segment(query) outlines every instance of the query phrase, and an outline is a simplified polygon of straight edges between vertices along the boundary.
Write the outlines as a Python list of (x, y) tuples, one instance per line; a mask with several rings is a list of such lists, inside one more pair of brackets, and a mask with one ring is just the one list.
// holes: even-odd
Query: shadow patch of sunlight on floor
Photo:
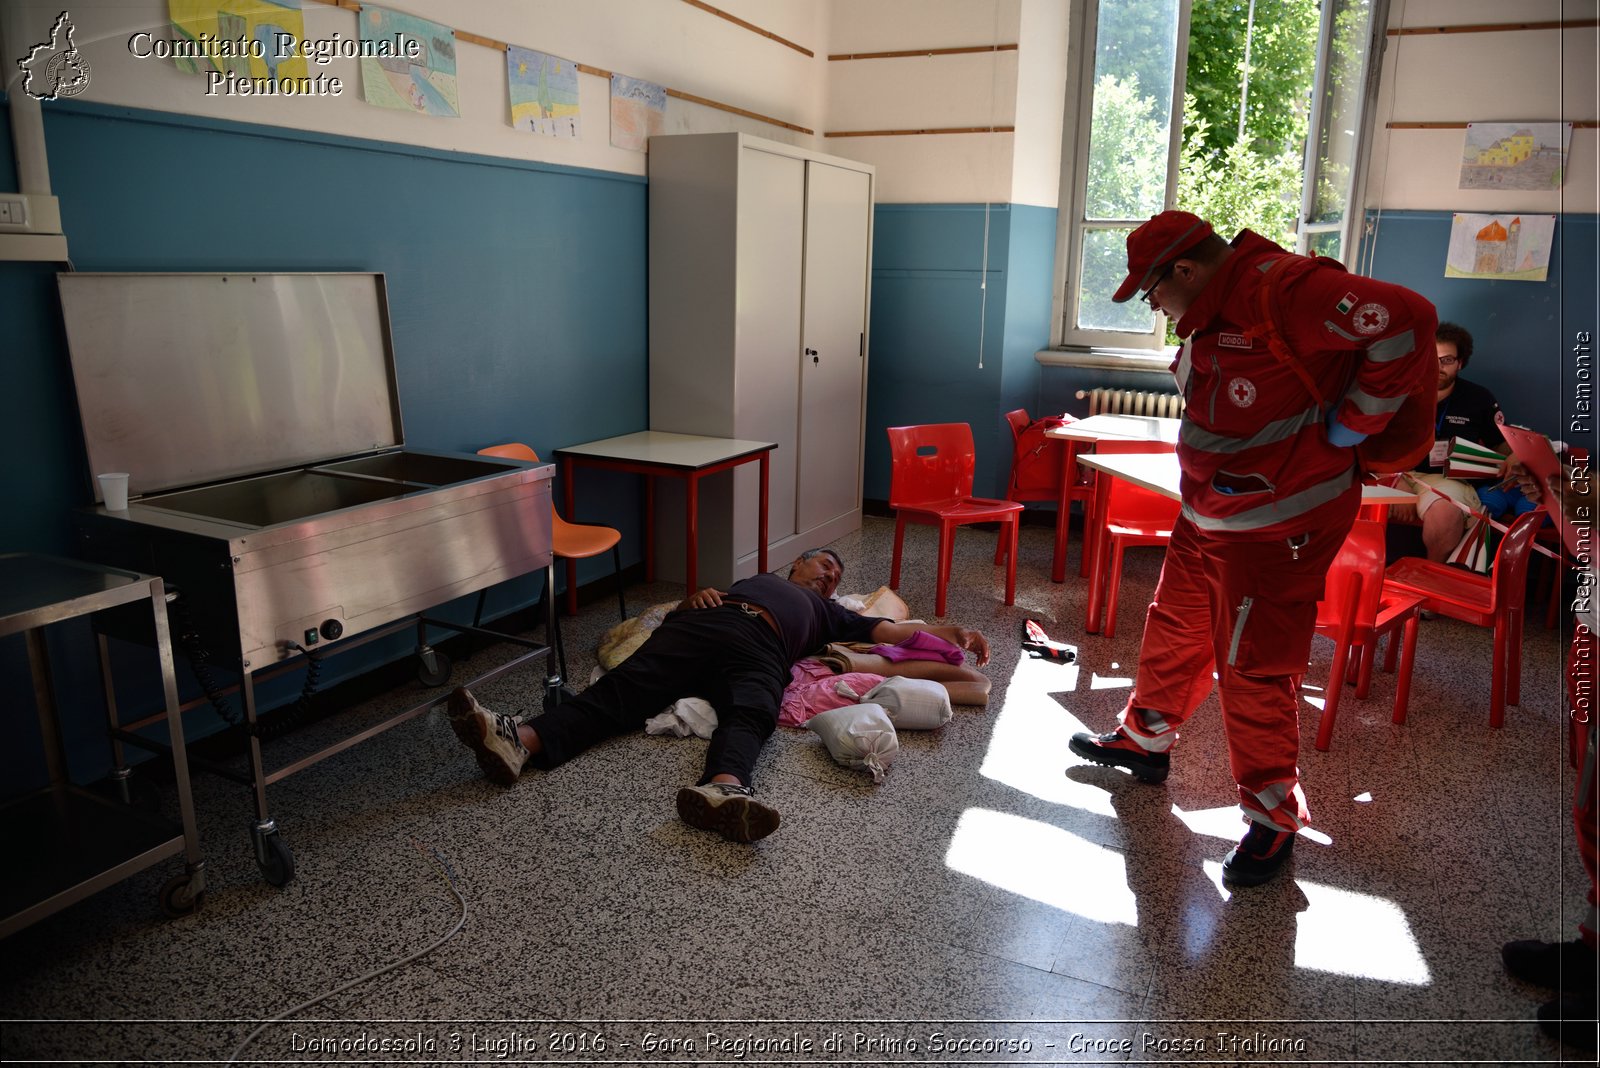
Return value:
[(1186, 811), (1174, 804), (1170, 811), (1193, 833), (1225, 840), (1236, 841), (1243, 836), (1245, 826), (1239, 805), (1231, 805), (1207, 810)]
[(1294, 958), (1296, 967), (1416, 986), (1429, 985), (1431, 976), (1403, 911), (1394, 901), (1302, 880), (1296, 882), (1309, 901), (1309, 907), (1298, 915)]
[(1136, 901), (1127, 884), (1125, 861), (1122, 854), (1040, 821), (980, 808), (969, 808), (961, 814), (945, 858), (947, 867), (1005, 890), (1099, 922), (1137, 925)]
[(1076, 693), (1080, 674), (1076, 665), (1024, 658), (1019, 661), (1006, 688), (1005, 699), (997, 714), (986, 753), (979, 770), (986, 777), (1043, 800), (1066, 804), (1092, 813), (1114, 817), (1107, 791), (1066, 777), (1065, 768), (1079, 761), (1066, 748), (1071, 734), (1088, 727), (1063, 707), (1055, 695)]

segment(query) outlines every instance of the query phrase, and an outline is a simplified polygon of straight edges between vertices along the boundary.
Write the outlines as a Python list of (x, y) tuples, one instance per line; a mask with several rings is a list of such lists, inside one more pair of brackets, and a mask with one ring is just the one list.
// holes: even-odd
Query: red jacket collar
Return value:
[(1266, 257), (1288, 254), (1288, 250), (1245, 228), (1230, 243), (1235, 251), (1222, 264), (1193, 304), (1175, 326), (1176, 335), (1183, 340), (1210, 326), (1233, 296), (1243, 271)]

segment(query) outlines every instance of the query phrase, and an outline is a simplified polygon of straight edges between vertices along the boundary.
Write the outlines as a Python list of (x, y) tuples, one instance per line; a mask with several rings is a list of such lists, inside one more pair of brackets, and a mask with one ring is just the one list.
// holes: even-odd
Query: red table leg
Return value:
[(1082, 540), (1084, 554), (1090, 554), (1089, 586), (1086, 610), (1085, 630), (1089, 633), (1099, 633), (1105, 575), (1105, 563), (1102, 559), (1101, 547), (1102, 533), (1109, 495), (1110, 476), (1100, 473), (1096, 479), (1093, 512), (1092, 518)]
[(1063, 465), (1063, 474), (1059, 494), (1051, 578), (1054, 583), (1064, 582), (1070, 518), (1071, 489), (1076, 477), (1075, 451), (1068, 443), (1064, 443), (1066, 456)]
[(691, 473), (686, 480), (686, 498), (685, 502), (686, 518), (686, 584), (689, 596), (697, 592), (698, 526), (698, 491), (699, 473)]
[(759, 461), (759, 477), (760, 483), (759, 506), (758, 566), (759, 573), (766, 573), (768, 569), (769, 494), (770, 451), (762, 451)]

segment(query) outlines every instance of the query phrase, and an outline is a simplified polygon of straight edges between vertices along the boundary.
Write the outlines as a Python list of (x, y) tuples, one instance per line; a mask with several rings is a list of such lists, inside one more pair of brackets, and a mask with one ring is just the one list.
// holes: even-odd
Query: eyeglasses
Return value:
[(1175, 262), (1170, 264), (1166, 268), (1146, 290), (1140, 298), (1147, 306), (1153, 308), (1154, 304), (1153, 297), (1155, 290), (1171, 276), (1175, 268)]
[(1438, 362), (1441, 367), (1454, 367), (1458, 365), (1460, 361), (1458, 357), (1452, 356), (1444, 356), (1438, 358)]

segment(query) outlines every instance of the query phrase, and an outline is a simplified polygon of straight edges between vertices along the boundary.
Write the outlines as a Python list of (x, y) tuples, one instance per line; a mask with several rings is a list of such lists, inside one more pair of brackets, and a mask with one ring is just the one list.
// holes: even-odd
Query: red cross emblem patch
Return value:
[(1229, 400), (1237, 407), (1246, 408), (1252, 405), (1257, 395), (1257, 389), (1251, 381), (1243, 377), (1235, 377), (1227, 383), (1226, 392)]
[(1388, 325), (1390, 317), (1387, 308), (1381, 304), (1368, 302), (1357, 308), (1352, 317), (1353, 328), (1360, 335), (1371, 335), (1379, 333)]

